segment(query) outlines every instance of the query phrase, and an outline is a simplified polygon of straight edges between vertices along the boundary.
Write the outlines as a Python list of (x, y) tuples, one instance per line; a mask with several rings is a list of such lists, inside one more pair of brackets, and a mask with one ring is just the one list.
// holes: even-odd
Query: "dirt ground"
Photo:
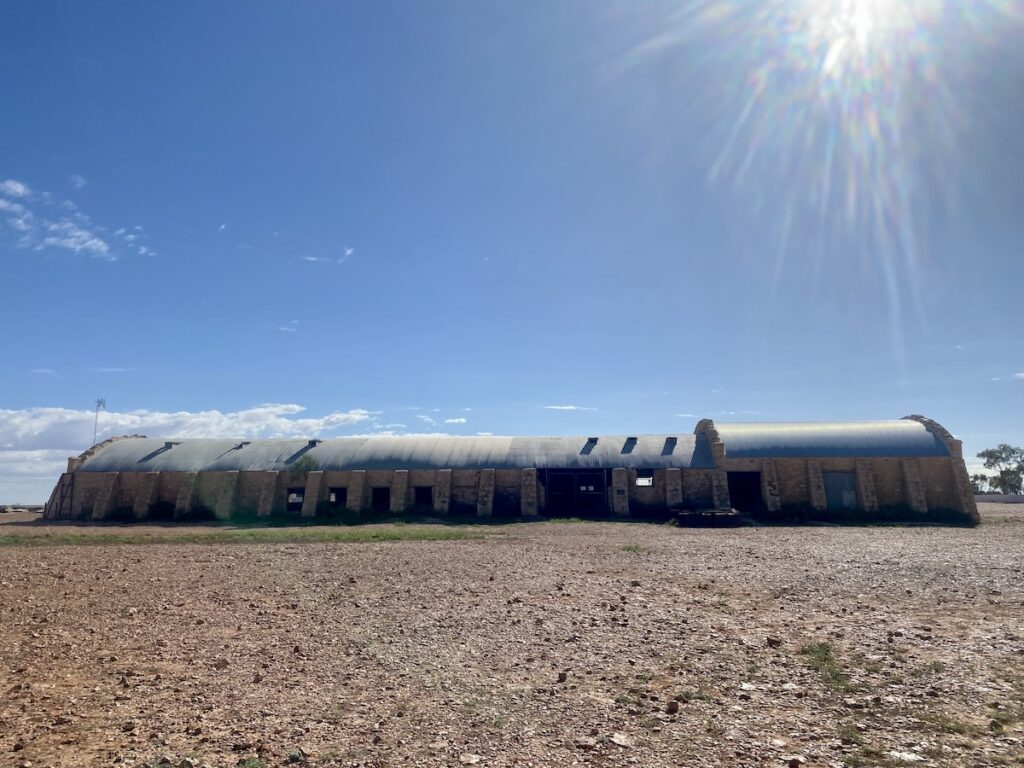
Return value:
[[(981, 505), (985, 523), (978, 528), (788, 527), (692, 530), (640, 524), (542, 523), (480, 527), (467, 540), (370, 543), (266, 543), (24, 544), (0, 546), (0, 766), (200, 765), (431, 766), (983, 766), (1024, 765), (1024, 505)], [(40, 526), (31, 515), (0, 515), (0, 535), (50, 536), (55, 531), (111, 531), (110, 527)], [(173, 537), (181, 528), (132, 527), (122, 532)]]

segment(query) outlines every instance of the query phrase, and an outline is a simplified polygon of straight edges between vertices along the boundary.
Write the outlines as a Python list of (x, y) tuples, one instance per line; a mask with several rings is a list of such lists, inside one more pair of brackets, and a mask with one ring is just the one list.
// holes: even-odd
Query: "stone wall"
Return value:
[[(184, 520), (214, 517), (219, 519), (280, 516), (311, 517), (346, 513), (353, 521), (370, 512), (373, 488), (390, 488), (389, 513), (401, 513), (414, 507), (417, 486), (433, 488), (433, 511), (441, 516), (518, 518), (545, 514), (545, 489), (535, 469), (494, 470), (424, 470), (314, 471), (299, 474), (268, 471), (212, 472), (64, 473), (43, 512), (48, 519), (143, 519), (152, 516)], [(657, 517), (681, 510), (695, 510), (729, 506), (727, 471), (760, 471), (766, 511), (782, 517), (813, 517), (827, 512), (821, 473), (845, 470), (856, 474), (859, 510), (869, 514), (908, 510), (914, 515), (902, 519), (939, 520), (942, 514), (972, 517), (977, 509), (964, 501), (962, 460), (954, 458), (798, 459), (720, 459), (720, 470), (654, 470), (652, 485), (637, 485), (636, 469), (613, 469), (608, 489), (608, 513), (613, 516)], [(303, 492), (301, 511), (285, 512), (289, 488)], [(331, 489), (347, 489), (344, 508), (328, 504)]]

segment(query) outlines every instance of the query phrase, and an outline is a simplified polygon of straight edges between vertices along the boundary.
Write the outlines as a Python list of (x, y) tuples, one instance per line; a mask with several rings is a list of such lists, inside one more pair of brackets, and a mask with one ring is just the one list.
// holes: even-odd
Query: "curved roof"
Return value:
[(844, 457), (942, 457), (950, 455), (944, 442), (919, 421), (907, 419), (896, 420), (851, 422), (743, 423), (715, 423), (714, 427), (724, 445), (726, 458), (783, 458), (790, 457), (813, 458)]
[(622, 436), (578, 437), (380, 437), (340, 438), (311, 441), (300, 439), (273, 439), (248, 441), (215, 439), (184, 439), (179, 441), (134, 437), (111, 442), (83, 460), (79, 472), (286, 470), (308, 456), (307, 467), (329, 471), (361, 469), (430, 469), (607, 468), (714, 468), (714, 462), (706, 435), (650, 436)]
[(304, 459), (302, 469), (315, 468), (328, 471), (390, 469), (475, 469), (564, 468), (568, 469), (651, 468), (715, 468), (712, 440), (720, 440), (726, 458), (932, 457), (950, 456), (949, 450), (938, 431), (945, 431), (933, 423), (934, 430), (915, 417), (901, 420), (854, 422), (752, 423), (718, 424), (702, 420), (695, 435), (666, 435), (578, 437), (395, 437), (389, 436), (338, 438), (322, 440), (278, 439), (243, 441), (236, 439), (186, 439), (174, 441), (136, 436), (112, 439), (83, 453), (78, 471), (94, 472), (163, 471), (263, 471), (288, 470)]

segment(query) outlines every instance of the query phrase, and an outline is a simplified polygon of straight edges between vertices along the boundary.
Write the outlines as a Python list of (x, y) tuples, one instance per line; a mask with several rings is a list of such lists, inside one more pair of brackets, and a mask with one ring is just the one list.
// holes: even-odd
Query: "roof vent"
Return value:
[(323, 441), (319, 439), (311, 439), (309, 440), (308, 441), (308, 447), (310, 448), (314, 447)]
[(678, 438), (674, 436), (670, 436), (665, 438), (665, 443), (663, 448), (662, 455), (667, 456), (673, 454), (678, 442)]
[(177, 441), (165, 441), (164, 446), (164, 450), (169, 450), (173, 447), (181, 443)]
[(581, 451), (581, 455), (589, 455), (593, 450), (596, 446), (598, 442), (598, 437), (592, 437), (588, 437), (586, 442)]
[(250, 441), (243, 441), (233, 446), (232, 450), (239, 450), (248, 445), (252, 442)]
[(627, 454), (632, 452), (636, 445), (638, 440), (637, 436), (628, 436), (624, 444), (622, 449), (622, 453)]

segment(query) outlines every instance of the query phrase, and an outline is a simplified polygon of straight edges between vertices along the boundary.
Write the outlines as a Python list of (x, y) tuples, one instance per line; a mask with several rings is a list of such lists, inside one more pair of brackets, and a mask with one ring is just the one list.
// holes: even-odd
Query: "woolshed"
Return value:
[(978, 515), (958, 440), (939, 424), (919, 415), (898, 420), (824, 423), (716, 423), (710, 419), (700, 420), (692, 434), (561, 437), (371, 437), (322, 439), (157, 439), (136, 435), (109, 439), (70, 459), (44, 510), (47, 519), (138, 520), (276, 520), (289, 517), (355, 522), (411, 513), (450, 519), (481, 518), (522, 519), (565, 516), (658, 519), (711, 510), (734, 510), (756, 520), (879, 521), (977, 523)]

